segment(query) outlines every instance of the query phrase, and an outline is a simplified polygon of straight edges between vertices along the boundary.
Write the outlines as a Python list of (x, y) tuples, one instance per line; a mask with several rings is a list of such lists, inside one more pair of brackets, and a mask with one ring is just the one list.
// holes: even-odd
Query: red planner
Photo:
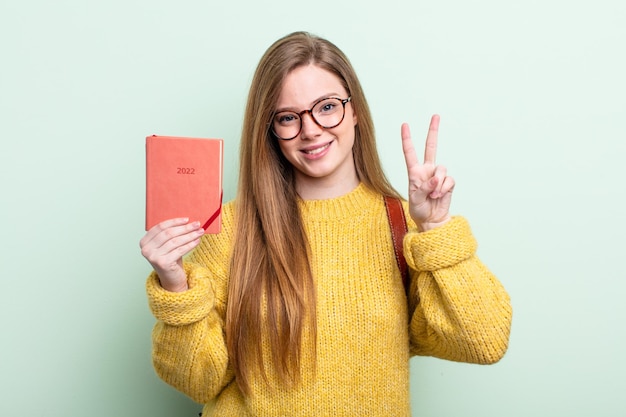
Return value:
[(191, 221), (199, 221), (203, 226), (206, 233), (219, 233), (221, 229), (223, 139), (178, 137), (153, 135), (146, 138), (146, 230), (167, 219), (186, 217)]

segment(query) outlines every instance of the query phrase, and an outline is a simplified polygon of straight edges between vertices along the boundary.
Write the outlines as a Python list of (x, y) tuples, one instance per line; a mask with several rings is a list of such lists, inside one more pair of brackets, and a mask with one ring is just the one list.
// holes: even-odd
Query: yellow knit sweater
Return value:
[[(226, 308), (229, 258), (233, 232), (234, 204), (225, 204), (223, 212), (223, 232), (217, 235), (205, 235), (201, 243), (185, 262), (190, 289), (182, 293), (170, 293), (161, 288), (154, 272), (148, 279), (147, 290), (150, 307), (158, 321), (153, 332), (153, 361), (156, 371), (161, 378), (199, 403), (206, 403), (203, 416), (409, 416), (409, 355), (430, 355), (450, 360), (486, 364), (498, 361), (507, 349), (512, 313), (508, 295), (499, 282), (476, 257), (476, 243), (465, 220), (458, 216), (442, 227), (420, 234), (409, 219), (409, 231), (404, 241), (404, 253), (411, 270), (411, 296), (421, 300), (409, 319), (406, 298), (394, 255), (390, 231), (382, 197), (361, 185), (348, 195), (328, 200), (299, 202), (312, 253), (311, 264), (316, 281), (318, 326), (316, 373), (310, 372), (312, 360), (308, 349), (303, 349), (303, 383), (291, 389), (279, 387), (269, 366), (270, 387), (261, 380), (252, 382), (252, 395), (244, 398), (234, 381), (228, 358), (223, 329)], [(311, 343), (305, 330), (304, 346)]]

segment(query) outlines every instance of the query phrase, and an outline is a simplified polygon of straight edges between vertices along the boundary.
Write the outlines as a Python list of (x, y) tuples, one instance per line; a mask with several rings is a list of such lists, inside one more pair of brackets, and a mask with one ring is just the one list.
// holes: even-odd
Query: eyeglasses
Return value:
[(291, 111), (282, 111), (275, 114), (272, 121), (272, 129), (273, 133), (278, 139), (285, 140), (292, 140), (302, 131), (302, 117), (305, 113), (309, 114), (314, 122), (319, 126), (327, 129), (335, 127), (342, 123), (345, 115), (345, 105), (351, 101), (351, 96), (345, 99), (335, 98), (336, 97), (322, 99), (316, 102), (310, 110), (304, 110), (298, 113)]

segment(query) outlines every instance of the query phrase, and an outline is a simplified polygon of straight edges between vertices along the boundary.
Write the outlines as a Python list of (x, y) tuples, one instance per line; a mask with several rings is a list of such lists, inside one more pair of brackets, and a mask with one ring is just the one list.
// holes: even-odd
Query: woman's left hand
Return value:
[(446, 223), (450, 218), (449, 210), (455, 182), (453, 178), (447, 175), (446, 167), (435, 165), (439, 123), (439, 115), (434, 115), (431, 119), (429, 130), (426, 141), (423, 163), (419, 163), (415, 149), (412, 142), (408, 124), (404, 123), (401, 128), (402, 145), (408, 173), (408, 200), (411, 217), (421, 231), (426, 231)]

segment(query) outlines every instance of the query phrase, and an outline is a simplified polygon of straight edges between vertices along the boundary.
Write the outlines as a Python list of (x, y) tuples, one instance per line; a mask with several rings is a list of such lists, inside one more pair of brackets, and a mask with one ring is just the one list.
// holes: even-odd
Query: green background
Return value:
[(362, 81), (373, 112), (385, 169), (399, 190), (406, 190), (406, 176), (400, 141), (400, 123), (410, 122), (417, 148), (422, 147), (431, 113), (442, 114), (438, 159), (457, 180), (452, 212), (468, 217), (479, 241), (479, 255), (499, 277), (513, 297), (514, 317), (510, 348), (501, 363), (483, 367), (418, 357), (411, 361), (412, 405), (415, 416), (624, 416), (626, 299), (624, 190), (626, 145), (626, 3), (620, 0), (430, 1), (337, 1), (315, 2), (112, 0), (2, 0), (0, 7), (0, 237), (0, 321), (0, 416), (195, 416), (201, 408), (157, 379), (150, 363), (150, 333), (154, 321), (147, 308), (143, 283), (151, 268), (140, 254), (138, 242), (144, 232), (144, 137), (151, 134), (220, 137), (225, 139), (225, 201), (234, 197), (237, 172), (237, 153), (243, 108), (252, 73), (263, 51), (277, 38), (295, 30), (308, 30), (331, 39), (349, 55)]

